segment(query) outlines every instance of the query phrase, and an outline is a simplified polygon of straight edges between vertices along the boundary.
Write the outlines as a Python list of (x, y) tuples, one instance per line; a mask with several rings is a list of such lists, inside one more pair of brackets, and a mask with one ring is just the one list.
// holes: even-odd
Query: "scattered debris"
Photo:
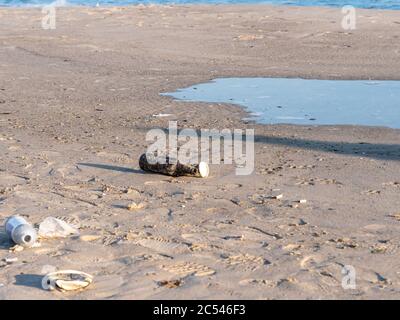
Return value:
[(238, 197), (235, 197), (230, 200), (230, 201), (235, 204), (239, 206), (241, 206), (243, 204), (243, 200), (242, 202)]
[(391, 281), (382, 275), (376, 272), (375, 271), (376, 278), (377, 278), (375, 282), (375, 284), (377, 280), (379, 284), (380, 283), (387, 285), (392, 283), (391, 282)]
[(301, 219), (300, 218), (297, 222), (289, 223), (288, 225), (293, 227), (294, 225), (294, 227), (307, 225), (308, 224), (305, 220)]
[(52, 191), (53, 194), (57, 195), (66, 199), (70, 199), (81, 202), (88, 204), (92, 206), (97, 207), (98, 205), (92, 201), (80, 198), (81, 197), (72, 196), (68, 196), (68, 195), (61, 192), (56, 191)]
[(10, 264), (18, 261), (18, 258), (16, 257), (12, 258), (5, 258), (2, 260), (8, 264)]
[(171, 114), (166, 114), (161, 113), (157, 114), (154, 114), (151, 116), (156, 117), (168, 117), (173, 115)]
[(75, 235), (79, 234), (79, 231), (66, 222), (62, 220), (52, 217), (47, 217), (39, 226), (39, 236), (42, 238), (64, 238), (71, 235)]
[(397, 220), (398, 221), (400, 221), (400, 213), (395, 213), (397, 214), (388, 215), (391, 217)]
[(86, 273), (80, 271), (70, 270), (61, 270), (54, 272), (52, 272), (44, 276), (42, 280), (42, 284), (43, 288), (52, 291), (56, 289), (63, 291), (71, 291), (85, 288), (90, 284), (91, 284), (93, 280), (93, 276)]
[(148, 158), (146, 154), (141, 154), (139, 161), (139, 165), (142, 170), (147, 171), (163, 174), (176, 177), (179, 176), (189, 176), (205, 178), (209, 176), (209, 165), (205, 162), (201, 162), (198, 164), (183, 164), (178, 161), (173, 161), (169, 157), (159, 158)]
[(370, 252), (373, 254), (379, 254), (386, 253), (388, 249), (388, 246), (383, 244), (377, 244), (375, 245), (370, 248)]
[(136, 189), (131, 187), (128, 187), (130, 188), (126, 188), (124, 191), (123, 189), (123, 193), (130, 194), (134, 193), (138, 195), (141, 193)]
[(95, 241), (101, 238), (101, 236), (99, 235), (83, 235), (78, 238), (82, 241), (89, 242)]
[(242, 34), (244, 35), (240, 35), (235, 39), (238, 39), (240, 41), (246, 41), (259, 40), (264, 38), (264, 36), (262, 35)]
[(179, 287), (184, 283), (182, 280), (178, 279), (179, 280), (168, 280), (158, 281), (157, 284), (162, 287), (165, 287), (171, 289)]
[(23, 247), (30, 247), (36, 242), (37, 238), (37, 233), (35, 229), (22, 217), (18, 216), (11, 216), (6, 220), (5, 227), (5, 231), (9, 238), (15, 243)]
[(291, 284), (296, 283), (299, 281), (296, 278), (292, 277), (287, 277), (289, 278), (284, 278), (277, 281), (276, 285), (279, 287), (286, 284)]
[(363, 191), (362, 194), (381, 194), (381, 191), (379, 190), (366, 190), (368, 191)]
[(255, 230), (261, 233), (269, 236), (275, 238), (273, 239), (277, 240), (283, 239), (283, 237), (276, 233), (271, 233), (254, 226), (247, 226), (246, 228), (248, 229)]
[(243, 264), (251, 265), (253, 265), (249, 267), (252, 269), (256, 269), (259, 266), (265, 266), (270, 264), (272, 263), (268, 260), (260, 256), (254, 256), (246, 253), (246, 254), (229, 255), (227, 256), (223, 254), (222, 256), (221, 254), (222, 261), (226, 263), (230, 266), (245, 265)]
[(394, 182), (389, 182), (381, 184), (384, 186), (389, 186), (400, 187), (400, 182), (398, 181), (392, 181)]
[(337, 244), (336, 248), (340, 249), (351, 248), (356, 248), (359, 246), (358, 243), (353, 240), (349, 238), (339, 238), (337, 239), (330, 239), (329, 242), (332, 242)]
[(145, 207), (144, 203), (140, 203), (138, 204), (135, 202), (133, 202), (129, 204), (128, 203), (127, 208), (130, 212), (131, 211), (139, 210), (144, 208)]

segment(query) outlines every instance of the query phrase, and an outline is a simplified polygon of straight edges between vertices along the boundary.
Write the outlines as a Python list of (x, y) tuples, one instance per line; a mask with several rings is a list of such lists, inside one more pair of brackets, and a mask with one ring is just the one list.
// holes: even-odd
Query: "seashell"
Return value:
[(86, 287), (93, 282), (93, 276), (90, 275), (84, 272), (73, 270), (61, 270), (49, 273), (43, 277), (42, 282), (42, 288), (52, 291), (56, 289), (63, 291), (70, 291), (82, 289)]

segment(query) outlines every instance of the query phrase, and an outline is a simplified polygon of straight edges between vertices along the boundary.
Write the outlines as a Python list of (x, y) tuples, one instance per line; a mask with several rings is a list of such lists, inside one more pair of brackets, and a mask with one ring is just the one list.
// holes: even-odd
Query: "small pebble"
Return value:
[(97, 240), (101, 238), (101, 236), (97, 235), (82, 235), (81, 237), (80, 235), (80, 240), (87, 242), (89, 242)]
[(127, 204), (127, 209), (130, 211), (140, 210), (140, 209), (144, 208), (144, 204), (142, 203), (136, 204), (138, 203), (133, 202), (131, 203), (128, 205)]

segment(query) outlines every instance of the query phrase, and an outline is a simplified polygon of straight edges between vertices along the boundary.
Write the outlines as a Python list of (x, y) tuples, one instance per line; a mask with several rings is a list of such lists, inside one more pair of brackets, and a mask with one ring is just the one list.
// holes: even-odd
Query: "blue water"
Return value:
[(162, 94), (181, 100), (202, 102), (238, 104), (247, 108), (255, 121), (265, 124), (278, 124), (283, 123), (301, 125), (353, 125), (382, 126), (394, 128), (400, 128), (400, 81), (375, 81), (315, 80), (276, 78), (222, 78), (206, 83), (200, 84), (174, 92)]
[[(145, 1), (137, 0), (66, 0), (66, 5), (84, 5), (93, 6), (98, 3), (101, 5), (114, 5), (118, 6), (122, 5), (159, 3), (164, 4), (183, 4), (196, 3), (219, 4), (258, 3), (282, 5), (313, 6), (331, 6), (340, 7), (346, 5), (352, 5), (356, 7), (362, 8), (391, 9), (400, 10), (400, 0), (149, 0)], [(0, 0), (0, 6), (35, 6), (52, 3), (55, 0)]]

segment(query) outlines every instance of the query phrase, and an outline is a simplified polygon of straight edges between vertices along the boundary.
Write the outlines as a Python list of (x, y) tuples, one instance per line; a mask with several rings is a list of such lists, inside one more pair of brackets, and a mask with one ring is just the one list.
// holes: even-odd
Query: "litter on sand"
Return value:
[(139, 161), (139, 165), (142, 170), (147, 171), (153, 172), (176, 177), (179, 176), (188, 176), (206, 178), (209, 174), (209, 165), (205, 162), (201, 162), (197, 164), (183, 164), (178, 161), (173, 161), (168, 157), (159, 158), (153, 157), (148, 158), (146, 154), (141, 154)]
[(61, 291), (72, 291), (81, 289), (85, 288), (93, 282), (93, 276), (84, 272), (73, 270), (60, 270), (58, 271), (49, 273), (42, 278), (42, 287), (47, 290), (53, 291), (53, 290), (57, 289)]
[(23, 217), (19, 216), (11, 216), (6, 220), (5, 227), (5, 231), (7, 235), (14, 243), (23, 247), (31, 247), (36, 242), (37, 238), (37, 232)]
[(47, 217), (39, 226), (39, 231), (38, 233), (41, 238), (64, 238), (71, 235), (78, 235), (79, 231), (64, 221), (53, 217)]

